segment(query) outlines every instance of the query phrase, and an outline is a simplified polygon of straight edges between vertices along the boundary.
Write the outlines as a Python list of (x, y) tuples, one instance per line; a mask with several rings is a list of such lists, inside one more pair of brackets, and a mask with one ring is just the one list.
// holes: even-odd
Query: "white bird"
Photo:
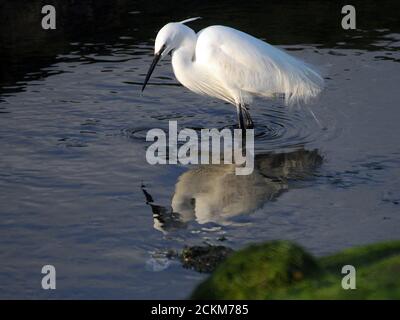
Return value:
[(229, 27), (216, 25), (207, 27), (196, 34), (192, 29), (184, 24), (197, 19), (198, 17), (178, 22), (167, 23), (158, 33), (155, 42), (155, 56), (145, 79), (142, 89), (143, 91), (158, 61), (172, 52), (172, 64), (174, 73), (178, 81), (184, 86), (196, 93), (213, 97), (226, 101), (236, 106), (239, 126), (243, 129), (253, 127), (253, 122), (248, 111), (248, 107), (255, 95), (268, 98), (283, 94), (287, 105), (300, 102), (305, 102), (319, 94), (323, 87), (323, 79), (318, 73), (305, 63), (275, 47), (248, 34)]

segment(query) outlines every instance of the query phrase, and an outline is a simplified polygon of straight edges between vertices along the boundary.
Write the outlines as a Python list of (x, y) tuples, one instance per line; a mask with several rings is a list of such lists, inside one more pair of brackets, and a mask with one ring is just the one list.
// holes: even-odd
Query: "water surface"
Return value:
[[(2, 3), (2, 23), (0, 89), (0, 298), (185, 298), (204, 276), (166, 258), (166, 251), (180, 249), (185, 245), (219, 244), (238, 249), (250, 243), (276, 239), (289, 239), (297, 242), (315, 254), (322, 255), (355, 245), (399, 238), (400, 172), (400, 96), (400, 29), (397, 24), (398, 3), (384, 0), (379, 6), (370, 1), (356, 3), (358, 30), (345, 31), (340, 28), (340, 4), (311, 2), (305, 8), (300, 1), (245, 4), (238, 2), (158, 5), (154, 2), (97, 1), (95, 5), (59, 3), (59, 27), (52, 35), (40, 29), (40, 1), (32, 1), (29, 5)], [(256, 125), (256, 171), (249, 177), (234, 176), (231, 166), (151, 166), (145, 161), (146, 131), (152, 128), (168, 129), (168, 120), (177, 120), (180, 128), (222, 128), (236, 123), (235, 108), (222, 102), (195, 95), (176, 82), (168, 59), (159, 64), (144, 94), (139, 91), (151, 59), (156, 32), (166, 22), (199, 15), (205, 18), (191, 25), (196, 30), (214, 24), (225, 24), (253, 34), (318, 67), (326, 79), (326, 89), (318, 100), (310, 106), (320, 123), (316, 122), (307, 109), (287, 109), (278, 101), (256, 100), (250, 110)], [(57, 290), (50, 292), (40, 289), (41, 266), (53, 264), (57, 271)], [(153, 199), (146, 203), (146, 194)]]

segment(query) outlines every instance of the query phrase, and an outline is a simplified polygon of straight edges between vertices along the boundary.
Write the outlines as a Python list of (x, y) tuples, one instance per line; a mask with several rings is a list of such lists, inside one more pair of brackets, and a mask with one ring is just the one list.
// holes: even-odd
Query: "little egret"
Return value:
[(318, 73), (305, 63), (277, 48), (250, 35), (229, 27), (216, 25), (207, 27), (196, 34), (186, 23), (200, 18), (191, 18), (180, 22), (167, 23), (158, 33), (155, 42), (155, 56), (147, 74), (141, 91), (143, 91), (158, 61), (170, 53), (172, 54), (172, 64), (174, 73), (178, 81), (184, 86), (196, 93), (213, 97), (226, 101), (236, 106), (239, 127), (243, 129), (253, 127), (253, 122), (248, 111), (248, 107), (255, 95), (268, 98), (283, 94), (287, 105), (300, 102), (305, 102), (319, 94), (323, 87), (323, 79)]

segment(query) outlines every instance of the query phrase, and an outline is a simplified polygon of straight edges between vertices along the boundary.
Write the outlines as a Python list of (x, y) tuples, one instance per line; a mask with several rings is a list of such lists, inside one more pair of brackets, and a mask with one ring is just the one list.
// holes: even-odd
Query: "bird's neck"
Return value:
[(193, 71), (195, 60), (195, 55), (196, 37), (194, 33), (194, 37), (188, 37), (182, 42), (181, 46), (173, 51), (172, 56), (172, 64), (175, 76), (176, 76), (177, 80), (185, 86), (187, 85), (188, 78)]
[(172, 54), (172, 60), (176, 62), (188, 63), (194, 61), (195, 57), (195, 50), (197, 38), (196, 34), (190, 29), (191, 32), (187, 32), (184, 37), (178, 48), (175, 49)]

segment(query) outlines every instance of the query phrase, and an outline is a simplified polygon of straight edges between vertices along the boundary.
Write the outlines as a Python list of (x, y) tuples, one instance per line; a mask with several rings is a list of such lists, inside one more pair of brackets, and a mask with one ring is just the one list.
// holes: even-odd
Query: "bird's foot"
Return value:
[(246, 129), (254, 129), (254, 124), (252, 120), (250, 118), (250, 121), (247, 121), (246, 124)]
[(248, 110), (248, 106), (244, 106), (243, 111), (244, 111), (245, 123), (246, 129), (254, 129), (254, 123), (252, 119)]

